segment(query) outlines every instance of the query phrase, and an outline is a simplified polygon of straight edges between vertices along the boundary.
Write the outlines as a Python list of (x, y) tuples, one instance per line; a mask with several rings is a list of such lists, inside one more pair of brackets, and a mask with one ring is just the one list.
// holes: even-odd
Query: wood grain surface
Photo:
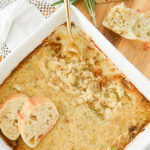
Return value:
[[(109, 41), (117, 48), (137, 69), (141, 72), (150, 80), (150, 50), (144, 51), (145, 50), (135, 48), (130, 42), (130, 41), (120, 37), (120, 36), (109, 30), (103, 27), (102, 24), (103, 19), (106, 17), (110, 9), (115, 5), (119, 4), (121, 2), (114, 2), (110, 3), (96, 4), (96, 18), (98, 26), (98, 28)], [(124, 2), (126, 5), (127, 6), (131, 8), (138, 9), (142, 12), (146, 13), (150, 13), (150, 0), (125, 0)], [(76, 6), (92, 23), (92, 20), (88, 13), (82, 4), (84, 2), (82, 1), (81, 1), (76, 4)]]

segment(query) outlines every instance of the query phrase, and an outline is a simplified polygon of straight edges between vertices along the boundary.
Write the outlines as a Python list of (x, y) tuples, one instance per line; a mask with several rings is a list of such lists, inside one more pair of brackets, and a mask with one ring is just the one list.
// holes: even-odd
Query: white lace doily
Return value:
[(28, 2), (36, 6), (42, 13), (47, 19), (50, 15), (51, 14), (55, 11), (56, 7), (51, 7), (51, 4), (56, 1), (53, 0), (27, 0)]
[[(57, 0), (27, 0), (28, 2), (36, 6), (47, 19), (56, 9), (56, 7), (51, 7), (51, 4), (55, 2)], [(7, 55), (9, 55), (10, 52), (11, 54), (11, 50), (8, 49), (5, 43), (2, 43), (0, 40), (0, 62), (5, 59)], [(1, 10), (11, 3), (15, 1), (16, 0), (0, 0), (0, 10)]]

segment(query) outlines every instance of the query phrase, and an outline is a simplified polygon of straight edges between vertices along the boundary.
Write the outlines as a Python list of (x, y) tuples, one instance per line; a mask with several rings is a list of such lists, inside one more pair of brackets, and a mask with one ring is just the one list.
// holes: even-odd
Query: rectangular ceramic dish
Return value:
[[(71, 18), (73, 22), (85, 32), (88, 36), (92, 37), (92, 38), (95, 43), (112, 61), (127, 77), (144, 96), (149, 100), (150, 100), (150, 84), (148, 80), (117, 50), (87, 19), (82, 15), (78, 9), (73, 6), (71, 6)], [(44, 39), (58, 26), (64, 23), (65, 21), (65, 9), (63, 5), (62, 7), (58, 9), (55, 13), (51, 15), (51, 17), (44, 22), (43, 23), (40, 27), (31, 34), (28, 38), (18, 45), (17, 49), (12, 53), (8, 55), (6, 59), (0, 63), (0, 84), (4, 81), (15, 67), (30, 53), (41, 43), (43, 39)], [(144, 150), (144, 149), (150, 142), (150, 125), (148, 125), (144, 131), (139, 134), (138, 135), (132, 142), (127, 145), (126, 150)], [(6, 147), (1, 138), (0, 140), (0, 150), (8, 150), (11, 148)]]

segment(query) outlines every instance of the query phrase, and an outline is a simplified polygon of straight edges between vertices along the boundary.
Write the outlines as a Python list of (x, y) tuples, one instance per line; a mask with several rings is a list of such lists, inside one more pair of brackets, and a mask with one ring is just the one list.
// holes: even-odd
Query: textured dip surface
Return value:
[[(12, 94), (18, 92), (25, 94), (31, 97), (36, 96), (47, 96), (52, 100), (58, 109), (60, 116), (57, 123), (53, 129), (33, 150), (122, 150), (143, 128), (150, 120), (150, 104), (130, 82), (126, 80), (124, 76), (101, 51), (99, 51), (83, 32), (77, 27), (73, 26), (73, 35), (75, 40), (82, 52), (83, 59), (80, 63), (75, 57), (70, 58), (61, 56), (62, 52), (63, 46), (67, 38), (66, 27), (65, 25), (61, 25), (47, 38), (44, 40), (42, 45), (35, 49), (33, 53), (28, 56), (11, 74), (5, 81), (0, 88), (0, 103), (4, 102), (7, 97)], [(16, 150), (31, 150), (22, 140), (21, 137), (16, 141), (6, 141)]]

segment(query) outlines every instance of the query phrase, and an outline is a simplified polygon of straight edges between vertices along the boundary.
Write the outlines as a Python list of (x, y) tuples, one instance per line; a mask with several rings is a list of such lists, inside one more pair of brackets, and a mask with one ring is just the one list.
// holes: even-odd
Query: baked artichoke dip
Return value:
[[(76, 57), (72, 57), (62, 56), (62, 50), (67, 38), (67, 31), (66, 24), (63, 24), (55, 29), (51, 35), (44, 40), (42, 44), (35, 49), (30, 55), (25, 58), (3, 83), (0, 87), (0, 103), (3, 103), (8, 96), (14, 93), (22, 93), (28, 95), (29, 97), (40, 96), (45, 96), (50, 98), (56, 106), (59, 112), (59, 119), (55, 126), (33, 150), (123, 150), (127, 144), (133, 140), (137, 134), (143, 130), (144, 126), (148, 124), (150, 120), (150, 104), (148, 101), (133, 85), (114, 65), (102, 51), (98, 49), (92, 41), (79, 28), (74, 25), (72, 27), (73, 36), (82, 53), (83, 60), (79, 61)], [(31, 150), (23, 141), (20, 136), (16, 141), (9, 141), (2, 133), (0, 134), (14, 150)]]

